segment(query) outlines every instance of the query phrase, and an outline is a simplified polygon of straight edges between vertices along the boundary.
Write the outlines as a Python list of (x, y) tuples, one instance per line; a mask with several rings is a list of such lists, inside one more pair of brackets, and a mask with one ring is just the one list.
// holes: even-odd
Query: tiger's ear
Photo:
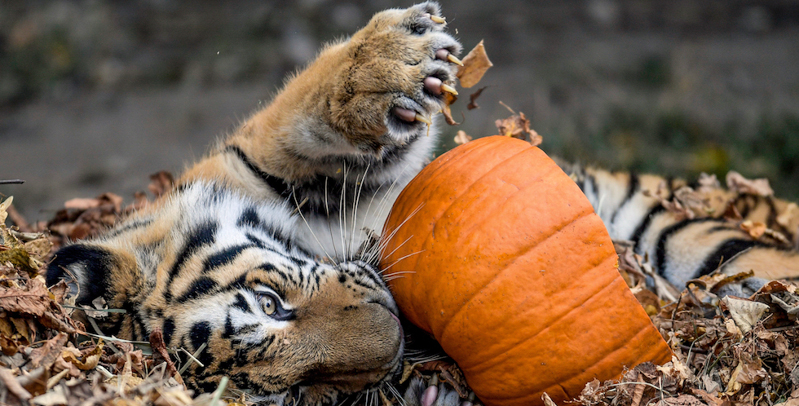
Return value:
[(106, 293), (109, 279), (119, 262), (111, 251), (100, 246), (85, 244), (73, 244), (65, 247), (56, 252), (53, 261), (49, 264), (46, 276), (46, 282), (49, 287), (64, 279), (70, 289), (70, 294), (76, 296), (76, 303), (83, 304), (89, 304), (96, 298)]

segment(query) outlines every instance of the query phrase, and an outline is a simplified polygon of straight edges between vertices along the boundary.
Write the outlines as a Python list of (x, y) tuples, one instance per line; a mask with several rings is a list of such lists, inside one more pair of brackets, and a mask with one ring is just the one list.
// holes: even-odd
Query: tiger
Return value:
[[(631, 242), (635, 253), (649, 261), (658, 274), (678, 288), (683, 288), (692, 280), (717, 272), (728, 275), (744, 275), (751, 272), (752, 276), (724, 286), (719, 294), (748, 297), (770, 280), (799, 280), (799, 206), (795, 203), (773, 197), (772, 191), (737, 190), (721, 188), (715, 176), (705, 175), (693, 183), (677, 178), (623, 171), (611, 171), (596, 167), (579, 165), (555, 157), (555, 161), (579, 186), (605, 225), (612, 240)], [(746, 227), (761, 224), (769, 233), (752, 233)], [(734, 182), (728, 177), (728, 184)]]
[[(430, 160), (437, 137), (436, 124), (447, 93), (454, 93), (461, 46), (448, 32), (438, 4), (429, 1), (406, 9), (390, 9), (377, 14), (351, 37), (325, 46), (313, 62), (290, 78), (268, 106), (255, 113), (180, 177), (171, 191), (97, 238), (68, 244), (56, 253), (46, 272), (49, 285), (65, 281), (78, 304), (88, 305), (101, 297), (109, 307), (126, 311), (112, 314), (99, 326), (104, 334), (140, 341), (160, 331), (167, 346), (183, 348), (198, 355), (183, 374), (187, 386), (205, 393), (216, 389), (223, 377), (230, 377), (229, 389), (249, 394), (251, 401), (280, 405), (332, 405), (357, 396), (369, 397), (384, 389), (393, 391), (409, 348), (400, 313), (381, 272), (371, 230), (379, 231), (400, 191)], [(769, 279), (796, 275), (796, 251), (750, 238), (745, 232), (722, 221), (723, 210), (688, 219), (664, 208), (685, 182), (651, 175), (618, 173), (559, 162), (583, 190), (614, 239), (634, 241), (637, 253), (651, 257), (664, 277), (679, 287), (697, 276), (719, 270), (728, 274), (755, 268), (757, 278), (744, 280), (735, 293), (742, 294)], [(740, 196), (718, 189), (712, 199), (732, 200), (742, 217), (781, 228), (795, 244), (797, 221), (776, 222), (795, 207), (782, 200)], [(401, 396), (406, 405), (456, 406), (464, 400), (441, 384), (433, 397), (419, 378), (413, 378)]]
[[(98, 237), (68, 244), (56, 252), (45, 273), (48, 286), (65, 281), (76, 303), (84, 306), (102, 300), (110, 308), (123, 310), (97, 325), (103, 335), (142, 341), (160, 332), (166, 347), (179, 347), (198, 355), (182, 375), (187, 386), (201, 392), (214, 391), (227, 376), (231, 393), (246, 393), (253, 402), (278, 405), (333, 405), (353, 396), (375, 397), (378, 390), (399, 391), (389, 384), (401, 375), (406, 342), (399, 312), (379, 269), (369, 230), (379, 230), (399, 192), (429, 160), (437, 138), (432, 116), (444, 107), (445, 93), (454, 93), (461, 44), (445, 31), (446, 22), (437, 3), (427, 2), (407, 8), (381, 11), (351, 37), (326, 45), (306, 68), (289, 78), (270, 104), (252, 116), (179, 177), (171, 191)], [(416, 377), (401, 395), (407, 405), (459, 405), (458, 395), (444, 390), (436, 397), (423, 399), (425, 386)]]

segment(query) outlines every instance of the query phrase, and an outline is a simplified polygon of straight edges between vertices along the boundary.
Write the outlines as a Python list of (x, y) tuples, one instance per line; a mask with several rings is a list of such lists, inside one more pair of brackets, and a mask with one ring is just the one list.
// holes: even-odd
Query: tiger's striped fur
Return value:
[[(636, 253), (648, 258), (658, 272), (677, 287), (683, 287), (688, 281), (718, 270), (729, 275), (753, 271), (757, 280), (749, 280), (729, 293), (746, 295), (767, 280), (780, 279), (799, 279), (799, 208), (796, 204), (768, 196), (739, 193), (713, 186), (689, 185), (684, 180), (667, 178), (654, 175), (617, 172), (559, 162), (562, 168), (577, 182), (603, 221), (614, 240), (627, 240), (632, 242)], [(741, 226), (746, 221), (762, 224), (778, 233), (779, 240), (765, 235), (755, 238)], [(680, 210), (668, 210), (677, 202), (689, 203)], [(739, 220), (724, 219), (725, 214), (741, 215)]]

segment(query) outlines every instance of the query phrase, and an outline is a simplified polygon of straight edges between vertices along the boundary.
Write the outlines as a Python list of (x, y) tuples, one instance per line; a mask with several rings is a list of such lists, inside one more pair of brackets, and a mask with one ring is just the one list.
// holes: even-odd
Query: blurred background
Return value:
[[(482, 38), (494, 65), (479, 86), (488, 86), (477, 101), (481, 109), (465, 110), (472, 89), (465, 89), (453, 112), (461, 127), (442, 126), (441, 151), (451, 148), (458, 128), (475, 137), (495, 134), (494, 120), (510, 115), (498, 101), (526, 114), (545, 141), (541, 147), (549, 153), (588, 163), (689, 177), (703, 171), (724, 175), (732, 167), (748, 176), (768, 176), (779, 196), (799, 198), (799, 2), (791, 0), (569, 0), (509, 1), (441, 0), (450, 28), (469, 50)], [(130, 200), (133, 191), (146, 189), (148, 175), (163, 169), (178, 173), (188, 163), (200, 157), (213, 140), (228, 133), (254, 110), (268, 103), (286, 75), (313, 58), (322, 43), (355, 32), (375, 12), (385, 8), (410, 6), (411, 1), (363, 0), (260, 0), (196, 1), (2, 0), (0, 7), (0, 179), (24, 178), (25, 185), (0, 185), (0, 193), (15, 196), (15, 204), (30, 221), (47, 219), (68, 199), (112, 191)]]

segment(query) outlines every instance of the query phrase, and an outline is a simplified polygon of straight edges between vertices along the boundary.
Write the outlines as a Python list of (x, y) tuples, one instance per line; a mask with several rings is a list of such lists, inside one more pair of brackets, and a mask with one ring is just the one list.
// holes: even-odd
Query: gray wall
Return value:
[[(725, 172), (733, 167), (748, 175), (769, 175), (780, 195), (799, 197), (799, 3), (792, 1), (632, 0), (440, 1), (451, 28), (469, 50), (482, 38), (495, 65), (480, 85), (489, 86), (478, 101), (482, 109), (464, 112), (466, 119), (461, 128), (443, 128), (441, 151), (450, 148), (455, 131), (461, 129), (474, 136), (494, 134), (493, 121), (508, 114), (499, 101), (527, 114), (536, 130), (546, 138), (542, 148), (554, 154), (613, 167), (691, 176), (699, 171)], [(309, 60), (323, 42), (353, 32), (378, 10), (411, 2), (299, 0), (295, 1), (149, 1), (3, 0), (0, 4), (0, 179), (23, 178), (26, 184), (0, 186), (0, 193), (12, 196), (29, 220), (46, 220), (66, 199), (112, 191), (129, 199), (135, 190), (145, 190), (148, 174), (164, 169), (179, 173), (185, 164), (201, 156), (210, 142), (234, 128), (248, 113), (268, 102), (286, 74)], [(466, 102), (454, 107), (456, 119)]]

